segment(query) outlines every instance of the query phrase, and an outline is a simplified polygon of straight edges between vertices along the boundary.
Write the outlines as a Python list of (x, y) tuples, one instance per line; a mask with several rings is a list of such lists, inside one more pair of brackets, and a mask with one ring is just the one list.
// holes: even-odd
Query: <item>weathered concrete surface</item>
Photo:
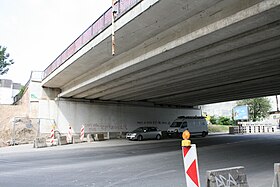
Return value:
[(81, 143), (81, 141), (79, 135), (73, 135), (72, 140), (74, 141), (72, 142), (73, 144), (77, 143)]
[(58, 145), (66, 145), (67, 143), (67, 136), (60, 136), (60, 144)]
[(47, 147), (46, 138), (42, 137), (39, 137), (35, 138), (33, 146), (35, 148), (40, 148)]
[(129, 102), (140, 101), (169, 105), (186, 105), (190, 106), (229, 100), (269, 95), (280, 93), (279, 83), (280, 79), (279, 55), (280, 39), (280, 2), (276, 0), (230, 0), (226, 1), (212, 0), (187, 1), (149, 0), (140, 3), (116, 22), (116, 55), (111, 57), (110, 27), (75, 55), (43, 82), (45, 87), (61, 88), (60, 97), (68, 97), (101, 100), (125, 101)]
[(233, 187), (249, 187), (248, 182), (247, 184), (247, 179), (243, 165), (238, 167), (226, 168), (222, 169), (214, 170), (207, 171), (207, 187), (220, 187), (224, 186), (224, 187), (228, 186)]
[[(66, 99), (60, 99), (55, 101), (51, 100), (40, 100), (39, 117), (44, 118), (50, 118), (55, 119), (56, 127), (60, 133), (67, 134), (69, 126), (72, 126), (72, 134), (80, 134), (80, 130), (83, 124), (85, 128), (85, 134), (89, 133), (93, 134), (100, 133), (116, 133), (127, 132), (135, 129), (138, 127), (147, 125), (152, 126), (156, 126), (162, 130), (167, 130), (172, 122), (179, 116), (199, 116), (202, 112), (196, 108), (174, 108), (147, 106), (128, 105), (118, 104), (114, 104), (94, 103), (86, 101), (82, 102), (78, 102), (74, 100)], [(42, 133), (49, 133), (53, 124), (51, 123), (42, 121), (41, 130)]]

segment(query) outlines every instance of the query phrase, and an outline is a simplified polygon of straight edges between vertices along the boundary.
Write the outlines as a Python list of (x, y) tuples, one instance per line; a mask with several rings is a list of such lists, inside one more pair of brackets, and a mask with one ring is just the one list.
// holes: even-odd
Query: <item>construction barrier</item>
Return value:
[(59, 142), (60, 144), (58, 145), (66, 145), (67, 143), (67, 136), (60, 136), (60, 141)]
[(95, 134), (94, 140), (97, 141), (103, 141), (104, 139), (104, 134)]
[(89, 143), (94, 141), (93, 136), (92, 134), (87, 134), (87, 142)]
[(239, 166), (239, 167), (226, 168), (222, 169), (214, 170), (207, 171), (207, 187), (249, 187), (249, 186), (247, 182), (247, 178), (243, 166)]
[(73, 140), (72, 133), (72, 128), (70, 125), (68, 129), (67, 139), (67, 143), (73, 143), (72, 138)]
[(245, 134), (262, 133), (272, 133), (276, 132), (277, 126), (275, 125), (264, 124), (253, 122), (239, 122), (239, 126), (235, 126), (229, 127), (229, 134), (238, 134), (240, 133)]
[(77, 143), (81, 143), (81, 140), (79, 135), (73, 135), (72, 138), (72, 143), (75, 144)]
[(242, 131), (241, 133), (238, 126), (231, 126), (233, 127), (229, 127), (229, 134), (235, 134), (242, 133)]
[(80, 139), (82, 143), (84, 139), (84, 125), (82, 125), (80, 132)]
[(280, 187), (280, 163), (275, 163), (274, 166), (274, 178), (272, 187)]
[(195, 144), (191, 144), (190, 140), (188, 140), (190, 137), (190, 133), (187, 131), (186, 130), (183, 134), (184, 141), (183, 139), (182, 144), (182, 148), (183, 158), (185, 173), (187, 187), (200, 187), (200, 182), (199, 178), (198, 165), (197, 155), (196, 146)]
[(54, 143), (54, 129), (52, 127), (50, 138), (51, 139), (50, 142), (52, 146)]
[(42, 137), (37, 137), (34, 139), (33, 148), (40, 148), (47, 147), (46, 140), (46, 138)]

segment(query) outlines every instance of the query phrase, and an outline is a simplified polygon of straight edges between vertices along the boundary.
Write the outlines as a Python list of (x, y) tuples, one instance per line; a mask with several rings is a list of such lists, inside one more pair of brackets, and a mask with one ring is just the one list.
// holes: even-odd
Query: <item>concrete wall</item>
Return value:
[[(126, 132), (134, 129), (140, 126), (156, 126), (163, 130), (167, 130), (171, 123), (177, 116), (184, 115), (190, 116), (201, 115), (201, 111), (197, 109), (160, 108), (154, 107), (132, 106), (127, 105), (101, 104), (86, 102), (63, 101), (45, 100), (41, 100), (40, 103), (39, 118), (44, 118), (55, 119), (58, 130), (63, 133), (67, 133), (69, 125), (73, 128), (73, 133), (79, 133), (82, 125), (85, 125), (85, 133), (92, 132), (90, 133), (99, 132)], [(50, 132), (52, 124), (49, 122), (45, 122), (45, 124), (41, 123), (41, 132), (46, 133)]]
[[(118, 104), (93, 103), (88, 100), (72, 100), (60, 98), (57, 98), (58, 93), (60, 93), (60, 89), (42, 88), (42, 81), (33, 79), (32, 75), (27, 89), (22, 99), (17, 103), (18, 105), (13, 106), (8, 110), (3, 108), (2, 118), (6, 117), (4, 123), (10, 127), (11, 125), (10, 121), (15, 117), (27, 117), (40, 120), (40, 133), (49, 133), (54, 125), (62, 133), (68, 133), (69, 124), (73, 128), (73, 133), (80, 133), (81, 126), (84, 125), (86, 133), (105, 132), (125, 132), (130, 131), (140, 126), (156, 126), (162, 130), (167, 130), (173, 120), (177, 117), (182, 115), (189, 116), (201, 115), (201, 111), (199, 109), (179, 108), (163, 108), (147, 106), (142, 106)], [(11, 111), (10, 114), (6, 112)]]

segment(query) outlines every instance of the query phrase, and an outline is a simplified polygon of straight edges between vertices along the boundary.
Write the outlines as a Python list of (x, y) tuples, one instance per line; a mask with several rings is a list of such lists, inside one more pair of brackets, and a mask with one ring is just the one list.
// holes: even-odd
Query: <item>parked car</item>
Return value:
[(139, 127), (133, 131), (126, 134), (126, 138), (130, 140), (135, 140), (142, 141), (144, 139), (155, 139), (160, 140), (162, 136), (162, 132), (156, 127)]

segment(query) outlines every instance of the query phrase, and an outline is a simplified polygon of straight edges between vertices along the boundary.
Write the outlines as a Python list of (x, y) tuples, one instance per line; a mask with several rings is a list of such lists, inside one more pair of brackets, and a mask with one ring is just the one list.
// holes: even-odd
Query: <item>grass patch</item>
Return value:
[(209, 133), (218, 132), (229, 132), (229, 126), (223, 125), (208, 125), (208, 129)]

